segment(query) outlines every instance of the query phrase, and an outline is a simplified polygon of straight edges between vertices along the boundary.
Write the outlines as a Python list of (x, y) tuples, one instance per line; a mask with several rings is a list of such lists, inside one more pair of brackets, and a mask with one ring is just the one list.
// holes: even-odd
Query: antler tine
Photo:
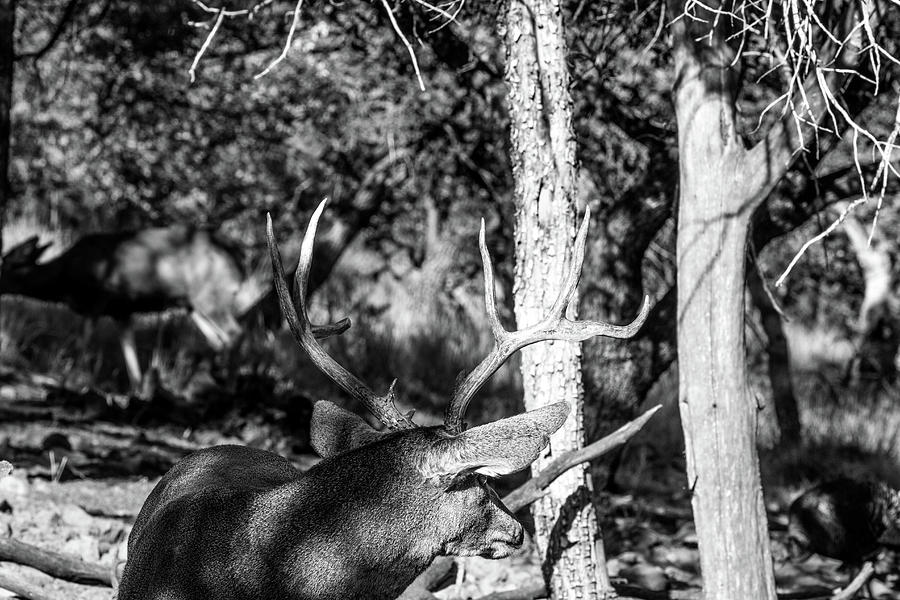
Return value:
[(323, 199), (316, 208), (312, 214), (302, 241), (299, 259), (294, 278), (294, 288), (293, 292), (294, 306), (298, 308), (304, 321), (308, 323), (308, 313), (306, 309), (306, 303), (308, 283), (308, 279), (311, 268), (313, 248), (319, 220), (324, 209), (327, 199)]
[(573, 256), (563, 285), (556, 300), (550, 310), (549, 314), (564, 319), (565, 312), (573, 297), (581, 276), (584, 258), (587, 234), (590, 218), (590, 207), (586, 205), (583, 220), (575, 239)]
[(463, 420), (467, 407), (474, 395), (492, 374), (517, 350), (534, 343), (547, 340), (559, 340), (579, 342), (597, 336), (616, 338), (629, 338), (636, 334), (647, 318), (650, 308), (649, 295), (645, 299), (637, 318), (627, 325), (614, 325), (599, 321), (570, 321), (564, 314), (574, 295), (582, 271), (590, 212), (586, 209), (584, 218), (576, 237), (574, 251), (565, 280), (551, 309), (538, 324), (516, 331), (506, 331), (500, 323), (495, 301), (493, 267), (486, 245), (483, 220), (479, 238), (485, 281), (485, 301), (489, 319), (495, 340), (495, 348), (464, 378), (460, 378), (445, 412), (444, 427), (452, 433), (460, 433), (464, 428)]
[(385, 396), (378, 396), (350, 372), (345, 369), (329, 356), (319, 344), (313, 331), (314, 327), (309, 322), (305, 295), (312, 254), (312, 249), (317, 223), (325, 204), (324, 199), (313, 214), (301, 247), (301, 255), (295, 278), (296, 299), (292, 299), (288, 288), (280, 255), (275, 237), (271, 216), (267, 214), (267, 239), (273, 270), (274, 284), (282, 312), (297, 343), (309, 356), (314, 365), (346, 392), (360, 401), (390, 429), (406, 429), (415, 427), (409, 417), (400, 413), (394, 404), (393, 385)]
[(350, 327), (350, 321), (347, 317), (335, 323), (324, 325), (315, 325), (310, 323), (306, 309), (306, 302), (313, 247), (319, 219), (324, 209), (327, 199), (323, 199), (317, 207), (312, 216), (309, 223), (301, 245), (301, 252), (294, 278), (293, 307), (300, 312), (302, 318), (301, 323), (308, 323), (313, 334), (318, 340), (343, 333)]
[(496, 304), (494, 275), (492, 261), (489, 251), (486, 244), (485, 222), (482, 217), (480, 226), (479, 239), (479, 247), (483, 266), (484, 288), (484, 294), (488, 320), (495, 338), (498, 340), (504, 336), (507, 332), (500, 322)]

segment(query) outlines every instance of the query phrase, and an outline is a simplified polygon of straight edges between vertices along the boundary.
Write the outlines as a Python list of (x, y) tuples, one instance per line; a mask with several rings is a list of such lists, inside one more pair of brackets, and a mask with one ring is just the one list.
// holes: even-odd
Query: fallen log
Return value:
[(7, 590), (23, 600), (57, 600), (57, 599), (46, 596), (40, 588), (34, 585), (29, 583), (18, 577), (7, 573), (0, 573), (0, 588)]
[(7, 537), (0, 537), (0, 560), (25, 565), (41, 571), (53, 577), (76, 583), (100, 585), (112, 587), (112, 569), (102, 565), (89, 563), (73, 556), (47, 550)]

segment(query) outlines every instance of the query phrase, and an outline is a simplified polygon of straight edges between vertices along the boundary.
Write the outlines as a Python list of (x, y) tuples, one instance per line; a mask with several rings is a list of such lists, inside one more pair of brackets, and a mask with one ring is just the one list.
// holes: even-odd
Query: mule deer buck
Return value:
[(180, 225), (129, 232), (87, 234), (60, 255), (44, 263), (37, 262), (49, 245), (40, 245), (35, 235), (8, 251), (4, 257), (0, 279), (0, 294), (22, 295), (45, 301), (66, 303), (72, 310), (91, 319), (104, 315), (111, 317), (120, 324), (120, 342), (127, 372), (133, 390), (139, 389), (142, 379), (131, 320), (134, 313), (165, 311), (172, 308), (186, 308), (198, 329), (212, 348), (221, 350), (231, 345), (242, 329), (237, 322), (235, 299), (244, 277), (240, 263), (229, 248), (208, 231)]
[(395, 407), (393, 384), (385, 395), (377, 395), (327, 354), (314, 337), (305, 301), (314, 235), (324, 202), (314, 212), (302, 245), (292, 300), (269, 219), (267, 231), (275, 284), (282, 311), (299, 346), (305, 350), (314, 364), (348, 394), (361, 401), (387, 428), (378, 432), (360, 418), (325, 400), (315, 404), (311, 425), (312, 445), (325, 459), (302, 474), (284, 458), (269, 452), (238, 446), (218, 446), (199, 451), (178, 462), (161, 480), (145, 502), (128, 540), (128, 557), (119, 589), (119, 600), (163, 598), (170, 600), (276, 598), (298, 600), (395, 598), (437, 555), (474, 555), (502, 558), (523, 542), (523, 528), (493, 491), (487, 479), (522, 470), (535, 460), (567, 417), (569, 406), (561, 402), (470, 429), (464, 427), (466, 409), (477, 390), (518, 348), (549, 339), (580, 341), (596, 335), (624, 338), (632, 336), (647, 317), (647, 305), (634, 322), (626, 326), (569, 321), (564, 314), (577, 284), (584, 253), (587, 218), (578, 235), (575, 256), (561, 292), (552, 310), (541, 322), (518, 331), (506, 331), (500, 323), (495, 303), (493, 273), (482, 224), (480, 246), (484, 266), (485, 298), (496, 343), (489, 355), (458, 384), (448, 405), (443, 426), (418, 427)]

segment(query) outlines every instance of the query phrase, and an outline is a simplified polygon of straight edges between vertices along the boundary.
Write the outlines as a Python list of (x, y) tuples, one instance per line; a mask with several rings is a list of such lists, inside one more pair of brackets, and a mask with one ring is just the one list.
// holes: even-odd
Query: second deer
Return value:
[(230, 347), (241, 330), (236, 318), (236, 295), (245, 277), (240, 262), (230, 249), (209, 231), (181, 225), (129, 232), (89, 234), (81, 238), (70, 248), (58, 256), (44, 263), (37, 262), (49, 245), (38, 244), (38, 237), (32, 237), (8, 251), (3, 258), (0, 293), (26, 296), (41, 300), (64, 303), (76, 312), (92, 319), (102, 316), (112, 317), (120, 325), (120, 342), (127, 372), (133, 391), (140, 388), (142, 373), (137, 355), (131, 317), (136, 313), (159, 312), (174, 308), (186, 308), (199, 331), (214, 350)]
[(301, 248), (293, 298), (287, 286), (270, 219), (267, 233), (280, 307), (299, 346), (305, 350), (314, 364), (346, 392), (363, 403), (386, 427), (378, 432), (360, 418), (325, 400), (315, 405), (311, 426), (312, 445), (325, 459), (303, 474), (280, 455), (245, 447), (220, 445), (187, 456), (166, 474), (147, 498), (128, 540), (128, 558), (119, 589), (119, 600), (162, 598), (173, 600), (281, 598), (294, 600), (393, 599), (438, 555), (477, 555), (493, 558), (506, 556), (523, 542), (523, 528), (492, 489), (489, 479), (521, 470), (533, 463), (568, 416), (569, 406), (561, 401), (515, 416), (466, 430), (464, 419), (471, 398), (493, 373), (518, 349), (546, 339), (579, 341), (598, 335), (621, 338), (631, 337), (647, 317), (647, 304), (631, 325), (616, 326), (600, 322), (567, 320), (565, 311), (574, 294), (583, 261), (588, 218), (579, 231), (574, 259), (555, 305), (541, 322), (517, 331), (506, 331), (499, 321), (494, 296), (494, 275), (482, 225), (480, 247), (484, 266), (485, 298), (496, 345), (486, 358), (458, 384), (447, 407), (443, 426), (419, 427), (395, 406), (393, 385), (384, 396), (376, 394), (330, 357), (318, 343), (307, 314), (306, 293), (314, 236), (324, 201), (313, 215)]

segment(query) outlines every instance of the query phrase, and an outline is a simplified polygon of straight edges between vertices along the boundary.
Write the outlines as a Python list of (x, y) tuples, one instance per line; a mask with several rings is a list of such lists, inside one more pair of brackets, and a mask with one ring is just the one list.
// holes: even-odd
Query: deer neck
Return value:
[[(315, 598), (353, 597), (356, 592), (367, 598), (394, 598), (414, 580), (440, 551), (441, 545), (425, 514), (427, 503), (416, 487), (408, 485), (385, 465), (357, 464), (344, 455), (341, 461), (323, 461), (296, 481), (285, 484), (269, 493), (265, 499), (267, 520), (291, 523), (291, 547), (279, 553), (286, 558), (285, 570), (290, 572), (301, 598), (313, 588)], [(272, 525), (258, 523), (251, 528), (264, 531)]]

